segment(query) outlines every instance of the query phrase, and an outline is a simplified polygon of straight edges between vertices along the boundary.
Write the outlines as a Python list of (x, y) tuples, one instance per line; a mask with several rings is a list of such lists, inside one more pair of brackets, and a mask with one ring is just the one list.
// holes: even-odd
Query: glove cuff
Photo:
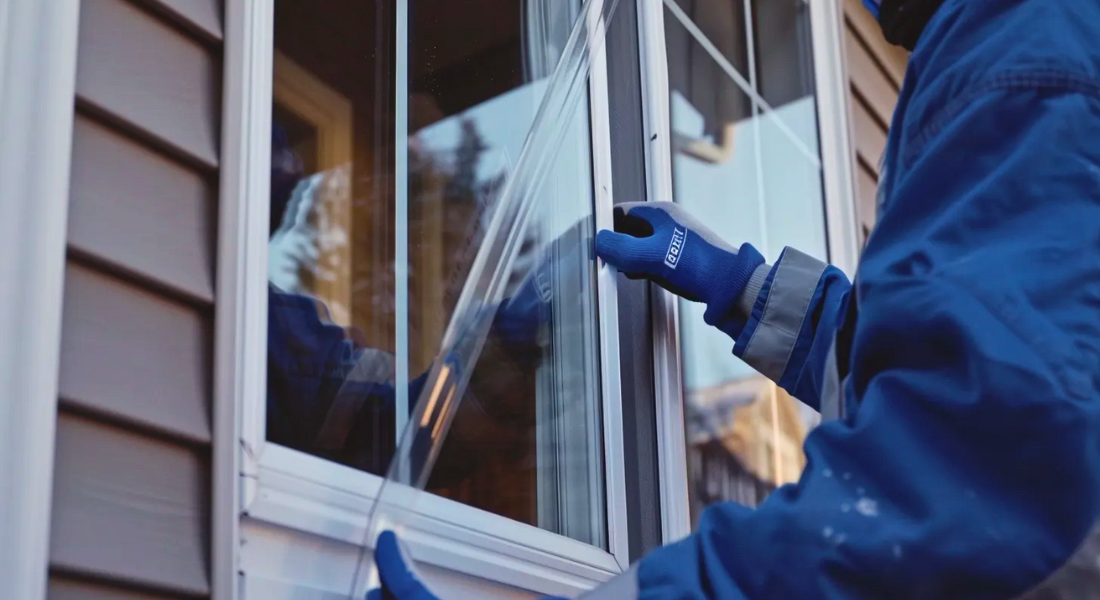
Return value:
[(747, 320), (750, 317), (757, 298), (761, 291), (771, 269), (773, 266), (765, 262), (757, 266), (753, 272), (747, 285), (740, 295), (735, 310), (738, 311), (737, 317), (743, 317)]
[(742, 295), (750, 286), (759, 267), (765, 263), (763, 256), (749, 243), (743, 243), (734, 259), (723, 272), (716, 274), (720, 279), (715, 282), (717, 288), (704, 314), (704, 321), (709, 325), (716, 327), (728, 335), (735, 339), (743, 326), (748, 315), (738, 315), (738, 308)]

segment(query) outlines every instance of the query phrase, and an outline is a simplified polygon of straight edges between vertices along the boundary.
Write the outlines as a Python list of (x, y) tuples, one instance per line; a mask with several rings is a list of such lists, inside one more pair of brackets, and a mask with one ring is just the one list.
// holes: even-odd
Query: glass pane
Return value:
[[(400, 388), (415, 402), (441, 342), (477, 250), (485, 242), (494, 203), (521, 150), (580, 5), (548, 0), (425, 0), (409, 3), (407, 73), (395, 73), (393, 2), (330, 0), (308, 3), (277, 0), (275, 46), (287, 59), (275, 64), (275, 151), (287, 165), (291, 200), (271, 240), (272, 288), (269, 360), (268, 440), (380, 475), (393, 456)], [(587, 110), (580, 109), (567, 121), (564, 141), (539, 192), (531, 226), (527, 228), (493, 324), (427, 488), (450, 499), (600, 546), (606, 546), (594, 264), (588, 253), (593, 234), (593, 187)], [(278, 81), (300, 71), (322, 83), (301, 91), (303, 109), (281, 100)], [(342, 134), (353, 158), (340, 176), (327, 169), (323, 149)], [(295, 218), (309, 234), (287, 241), (286, 220)], [(336, 97), (344, 97), (348, 118), (332, 123)], [(407, 238), (407, 263), (397, 265), (396, 242)], [(393, 81), (407, 76), (408, 98), (396, 97)], [(341, 175), (348, 182), (342, 196), (325, 195)], [(397, 102), (407, 105), (408, 123), (395, 123)], [(407, 359), (410, 381), (398, 381), (397, 364)], [(407, 147), (395, 148), (397, 133), (407, 132)], [(298, 197), (315, 199), (308, 209)], [(396, 163), (408, 168), (393, 176)], [(280, 307), (294, 303), (293, 315)]]
[[(768, 250), (765, 254), (769, 260), (774, 260), (783, 247), (790, 246), (821, 260), (828, 262), (821, 166), (816, 139), (816, 112), (812, 96), (788, 104), (772, 111), (765, 111), (757, 121), (760, 133), (761, 178), (766, 216)], [(811, 144), (804, 143), (806, 139), (812, 140)]]
[(751, 0), (753, 30), (755, 71), (760, 95), (770, 107), (776, 108), (801, 99), (812, 98), (815, 92), (809, 3), (805, 0)]
[[(710, 15), (724, 8), (733, 13), (751, 4), (755, 53), (740, 67), (707, 33), (715, 25), (686, 20), (671, 6), (666, 11), (666, 41), (668, 45), (671, 119), (674, 136), (673, 181), (675, 200), (734, 246), (749, 241), (773, 262), (787, 244), (825, 260), (824, 209), (818, 153), (816, 111), (811, 88), (799, 87), (799, 78), (778, 71), (800, 72), (799, 50), (784, 47), (792, 41), (784, 34), (797, 16), (764, 2), (747, 3), (742, 0), (705, 0)], [(779, 484), (796, 480), (805, 464), (800, 447), (807, 429), (816, 423), (816, 414), (732, 355), (732, 339), (703, 322), (704, 305), (681, 300), (681, 344), (689, 462), (689, 490), (693, 520), (710, 503), (731, 499), (754, 507)]]
[[(746, 3), (742, 0), (677, 0), (666, 8), (666, 43), (669, 56), (669, 75), (682, 71), (694, 75), (700, 90), (708, 90), (716, 99), (722, 89), (714, 86), (718, 79), (712, 79), (712, 85), (703, 84), (707, 72), (715, 68), (714, 59), (701, 60), (707, 52), (716, 52), (735, 69), (742, 74), (749, 74), (749, 51), (746, 20)], [(704, 38), (708, 41), (703, 45), (699, 45), (698, 40)], [(689, 43), (692, 37), (697, 38), (695, 42)]]
[[(394, 226), (394, 68), (392, 3), (341, 0), (275, 1), (272, 118), (271, 235), (269, 246), (267, 440), (377, 474), (386, 468), (395, 437), (393, 392), (395, 311)], [(338, 393), (355, 366), (370, 370), (356, 375), (362, 386), (343, 395)], [(357, 359), (370, 355), (369, 363)]]

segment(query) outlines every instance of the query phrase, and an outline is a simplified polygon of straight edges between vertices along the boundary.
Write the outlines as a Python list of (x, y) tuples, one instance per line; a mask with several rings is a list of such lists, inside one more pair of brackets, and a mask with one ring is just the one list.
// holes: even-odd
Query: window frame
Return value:
[[(826, 245), (831, 263), (853, 278), (857, 267), (860, 247), (852, 165), (854, 160), (843, 43), (843, 10), (834, 0), (800, 0), (809, 6), (817, 118), (826, 226)], [(686, 473), (687, 453), (685, 433), (678, 300), (671, 292), (652, 286), (654, 341), (653, 354), (657, 400), (662, 529), (665, 543), (670, 543), (691, 534), (690, 506)], [(667, 52), (665, 41), (665, 5), (676, 0), (637, 0), (639, 4), (639, 28), (644, 116), (646, 123), (647, 202), (673, 198), (671, 131)], [(751, 19), (746, 19), (750, 56), (753, 52)], [(755, 68), (751, 68), (750, 77), (755, 81)]]
[[(222, 185), (223, 195), (219, 259), (216, 391), (219, 405), (231, 407), (219, 422), (234, 442), (215, 451), (223, 485), (233, 490), (217, 496), (216, 504), (231, 503), (237, 519), (261, 522), (359, 548), (366, 537), (367, 513), (383, 478), (266, 441), (267, 280), (271, 114), (274, 55), (274, 9), (272, 0), (229, 0), (225, 76)], [(406, 541), (414, 555), (427, 564), (545, 594), (576, 595), (626, 570), (629, 565), (616, 283), (613, 271), (600, 263), (596, 283), (606, 494), (608, 551), (438, 496), (427, 495), (419, 504), (414, 522), (408, 524)], [(589, 103), (595, 221), (598, 229), (612, 226), (611, 158), (606, 52), (601, 52), (593, 63), (589, 89)], [(407, 51), (408, 0), (396, 0), (397, 40), (397, 123), (407, 123), (407, 64), (401, 58)], [(407, 257), (407, 235), (396, 232), (397, 258)], [(395, 143), (407, 140), (406, 126), (398, 126)], [(404, 152), (398, 152), (395, 168), (401, 176)], [(351, 573), (340, 581), (352, 582)]]
[[(681, 356), (679, 329), (679, 303), (675, 295), (657, 286), (650, 286), (654, 346), (653, 355), (657, 418), (658, 468), (660, 483), (662, 541), (667, 544), (686, 537), (691, 532), (690, 513), (674, 507), (689, 507), (685, 418), (682, 389)], [(647, 182), (647, 202), (673, 199), (671, 131), (667, 53), (664, 24), (664, 5), (662, 0), (638, 0), (639, 8), (638, 26), (641, 49), (642, 109), (648, 143), (645, 147)]]
[(7, 217), (4, 224), (6, 250), (0, 258), (0, 266), (7, 275), (1, 283), (6, 315), (0, 323), (0, 350), (4, 355), (0, 434), (0, 464), (5, 465), (0, 484), (5, 487), (5, 509), (0, 519), (0, 573), (10, 597), (41, 598), (47, 595), (50, 570), (50, 528), (54, 512), (50, 502), (53, 491), (64, 285), (76, 83), (80, 5), (77, 0), (64, 0), (47, 6), (36, 0), (13, 0), (5, 4), (0, 22), (0, 126), (7, 142), (0, 150), (0, 206)]

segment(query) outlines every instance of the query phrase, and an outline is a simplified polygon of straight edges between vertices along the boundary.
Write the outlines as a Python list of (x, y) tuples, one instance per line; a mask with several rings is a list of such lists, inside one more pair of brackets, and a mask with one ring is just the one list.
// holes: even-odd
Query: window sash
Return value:
[[(224, 106), (223, 203), (218, 264), (217, 383), (219, 401), (239, 406), (232, 423), (240, 443), (231, 445), (240, 474), (239, 515), (357, 546), (364, 542), (367, 513), (383, 479), (266, 441), (267, 245), (271, 125), (272, 67), (274, 58), (272, 2), (264, 0), (233, 0), (233, 37), (227, 36), (225, 101)], [(430, 494), (418, 504), (416, 522), (408, 525), (419, 532), (407, 541), (414, 553), (430, 564), (548, 594), (574, 595), (628, 567), (625, 487), (615, 276), (601, 264), (596, 284), (605, 469), (602, 483), (606, 509), (609, 551)], [(611, 227), (611, 184), (606, 61), (602, 53), (594, 63), (589, 88), (595, 212), (597, 228)], [(398, 270), (398, 306), (408, 306), (407, 151), (408, 132), (405, 125), (397, 128), (398, 219), (405, 217), (396, 234)], [(397, 0), (397, 123), (408, 124), (408, 0)], [(404, 349), (398, 334), (398, 380), (408, 380), (407, 311), (398, 320), (398, 332), (404, 327)], [(408, 402), (407, 391), (398, 385), (399, 402)]]

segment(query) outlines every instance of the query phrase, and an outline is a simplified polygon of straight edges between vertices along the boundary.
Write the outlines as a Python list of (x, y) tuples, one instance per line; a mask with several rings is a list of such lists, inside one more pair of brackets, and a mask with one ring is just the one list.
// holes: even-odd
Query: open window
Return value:
[[(253, 306), (266, 305), (266, 321), (257, 325), (255, 310), (244, 315), (254, 329), (242, 362), (243, 509), (248, 518), (355, 546), (363, 542), (368, 511), (439, 346), (478, 247), (484, 243), (493, 202), (517, 161), (553, 71), (581, 9), (581, 2), (532, 0), (314, 1), (277, 0), (250, 16), (252, 53), (246, 60), (247, 95), (241, 117), (251, 146), (243, 165), (251, 220), (244, 254), (252, 257), (241, 275)], [(597, 227), (610, 225), (606, 71), (600, 58), (582, 107), (565, 124), (564, 140), (539, 191), (535, 213), (483, 350), (428, 485), (433, 498), (418, 505), (420, 529), (412, 542), (432, 564), (550, 594), (574, 594), (623, 570), (627, 557), (616, 303), (610, 278), (598, 272), (590, 248)]]

